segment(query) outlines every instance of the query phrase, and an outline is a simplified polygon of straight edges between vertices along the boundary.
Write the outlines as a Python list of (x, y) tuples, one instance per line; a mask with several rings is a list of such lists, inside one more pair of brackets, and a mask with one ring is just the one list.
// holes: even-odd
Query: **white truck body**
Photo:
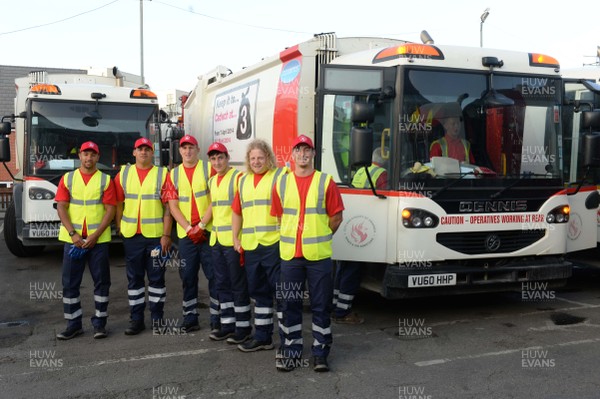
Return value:
[[(563, 187), (560, 130), (560, 79), (557, 61), (544, 55), (501, 50), (416, 44), (397, 40), (370, 38), (338, 38), (329, 33), (297, 45), (234, 74), (222, 65), (200, 78), (185, 104), (185, 132), (197, 137), (203, 152), (214, 140), (224, 143), (230, 151), (232, 163), (242, 169), (246, 146), (252, 138), (262, 138), (271, 143), (279, 164), (289, 166), (292, 140), (301, 133), (313, 138), (317, 147), (316, 166), (339, 183), (345, 205), (344, 220), (333, 240), (333, 259), (340, 261), (364, 262), (366, 274), (363, 285), (390, 298), (448, 293), (502, 290), (532, 281), (564, 282), (571, 274), (571, 266), (565, 259), (569, 200)], [(389, 187), (378, 192), (386, 198), (376, 197), (371, 190), (351, 187), (354, 169), (351, 164), (354, 132), (365, 125), (370, 129), (376, 147), (382, 147), (388, 159)], [(428, 154), (443, 113), (458, 108), (464, 137), (470, 140), (477, 165), (445, 162)], [(359, 122), (352, 119), (352, 107), (360, 101), (374, 106), (374, 120)], [(426, 178), (419, 165), (437, 176)], [(419, 222), (426, 219), (433, 224), (424, 228)], [(405, 211), (413, 212), (408, 218), (403, 217)]]
[[(565, 142), (565, 178), (572, 186), (586, 178), (585, 191), (589, 195), (591, 189), (600, 189), (600, 174), (598, 169), (587, 171), (583, 164), (582, 153), (582, 144), (584, 135), (594, 133), (599, 134), (600, 126), (584, 126), (584, 117), (585, 113), (600, 113), (600, 92), (591, 90), (583, 85), (583, 80), (600, 84), (600, 67), (589, 66), (580, 68), (566, 69), (561, 71), (564, 86), (563, 93), (564, 100), (563, 105), (563, 138)], [(570, 220), (569, 239), (576, 235), (584, 237), (591, 245), (592, 251), (577, 253), (575, 257), (579, 263), (583, 258), (586, 263), (594, 262), (598, 264), (596, 247), (600, 237), (600, 207), (595, 210), (585, 208), (585, 201), (587, 195), (578, 195), (577, 205), (572, 206), (576, 217)], [(589, 232), (590, 225), (582, 223), (582, 230), (577, 222), (582, 218), (587, 218), (597, 221), (594, 234)], [(578, 217), (577, 212), (581, 212), (581, 217)]]
[(5, 236), (7, 244), (12, 253), (18, 256), (29, 256), (40, 252), (44, 245), (58, 245), (59, 220), (55, 206), (54, 197), (61, 175), (80, 166), (77, 153), (82, 143), (89, 140), (95, 141), (100, 147), (99, 169), (114, 176), (122, 165), (132, 160), (133, 141), (141, 136), (150, 137), (160, 151), (160, 135), (156, 121), (158, 117), (158, 103), (155, 95), (147, 89), (139, 89), (141, 81), (133, 75), (116, 73), (121, 77), (107, 76), (110, 71), (96, 70), (101, 75), (71, 74), (48, 74), (42, 71), (31, 73), (29, 77), (15, 79), (16, 90), (14, 120), (16, 139), (15, 157), (17, 170), (15, 177), (18, 182), (13, 189), (13, 201), (5, 216)]

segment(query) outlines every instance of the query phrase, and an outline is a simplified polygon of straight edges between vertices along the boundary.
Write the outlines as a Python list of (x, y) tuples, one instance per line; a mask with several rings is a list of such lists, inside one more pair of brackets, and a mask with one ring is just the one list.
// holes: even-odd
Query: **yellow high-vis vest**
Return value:
[(143, 184), (140, 185), (139, 176), (135, 165), (126, 165), (121, 168), (120, 176), (120, 180), (125, 196), (124, 207), (120, 230), (122, 234), (125, 238), (133, 237), (136, 233), (139, 219), (142, 235), (147, 238), (154, 238), (161, 237), (163, 233), (163, 222), (164, 210), (161, 198), (161, 190), (167, 176), (168, 170), (164, 167), (158, 167), (153, 165), (151, 169), (144, 180)]
[(240, 180), (239, 194), (242, 210), (243, 225), (242, 226), (241, 245), (244, 250), (255, 250), (259, 245), (268, 246), (275, 244), (279, 241), (278, 218), (270, 215), (272, 190), (280, 175), (286, 171), (282, 168), (278, 168), (267, 171), (261, 179), (256, 187), (254, 187), (254, 173), (245, 174)]
[[(84, 220), (87, 228), (87, 235), (93, 234), (99, 227), (106, 211), (102, 201), (104, 193), (109, 186), (110, 182), (110, 176), (97, 170), (86, 185), (79, 169), (75, 170), (64, 175), (64, 183), (70, 194), (70, 202), (68, 210), (68, 214), (73, 227), (80, 236), (82, 233)], [(72, 240), (65, 227), (61, 224), (59, 232), (59, 240), (63, 242), (71, 243)], [(111, 242), (111, 228), (106, 228), (102, 233), (96, 243)]]
[(232, 221), (232, 210), (231, 206), (236, 193), (238, 189), (238, 182), (237, 176), (242, 173), (232, 167), (223, 177), (219, 186), (217, 182), (218, 175), (212, 176), (209, 181), (210, 190), (212, 205), (212, 218), (213, 228), (210, 240), (210, 245), (214, 246), (217, 241), (224, 246), (233, 246)]
[[(352, 186), (356, 188), (371, 188), (369, 184), (366, 172), (364, 167), (361, 167), (356, 173), (353, 178), (352, 182)], [(377, 185), (377, 180), (386, 169), (373, 164), (368, 167), (369, 173), (371, 175), (372, 181), (375, 186)]]
[[(445, 137), (440, 138), (440, 139), (433, 142), (432, 143), (430, 147), (430, 152), (435, 142), (439, 143), (441, 148), (443, 158), (444, 157), (448, 157), (448, 145), (446, 140)], [(470, 144), (467, 140), (461, 139), (461, 142), (464, 148), (465, 153), (465, 157), (464, 161), (468, 163), (470, 162), (469, 154), (470, 152)]]
[[(183, 164), (171, 170), (171, 180), (178, 194), (179, 208), (182, 213), (188, 222), (191, 222), (192, 208), (192, 195), (195, 199), (195, 205), (201, 218), (209, 206), (208, 188), (209, 168), (208, 163), (199, 160), (195, 167), (191, 185), (188, 179)], [(183, 227), (177, 224), (177, 233), (179, 238), (185, 237), (186, 233)], [(210, 232), (210, 222), (205, 229)]]
[(326, 189), (333, 178), (326, 174), (315, 170), (305, 201), (305, 210), (304, 221), (300, 225), (299, 214), (301, 201), (294, 174), (287, 174), (281, 177), (276, 185), (283, 209), (280, 232), (280, 257), (285, 260), (290, 260), (295, 257), (297, 231), (301, 230), (301, 245), (303, 257), (314, 262), (331, 257), (332, 253), (332, 231), (329, 226), (329, 217), (326, 211)]

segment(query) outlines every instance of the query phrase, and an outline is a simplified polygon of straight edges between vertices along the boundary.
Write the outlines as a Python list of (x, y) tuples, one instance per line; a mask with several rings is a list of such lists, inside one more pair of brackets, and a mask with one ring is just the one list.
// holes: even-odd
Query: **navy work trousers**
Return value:
[[(254, 339), (262, 342), (266, 341), (271, 342), (274, 328), (273, 315), (275, 311), (280, 321), (282, 316), (281, 302), (277, 300), (276, 295), (278, 286), (280, 282), (280, 267), (281, 261), (279, 251), (279, 242), (269, 246), (258, 245), (257, 249), (245, 251), (245, 266), (248, 283), (249, 295), (255, 301), (254, 312), (254, 320), (255, 328)], [(279, 327), (280, 343), (284, 342), (282, 329)]]
[(234, 250), (232, 246), (224, 246), (217, 242), (211, 248), (216, 288), (220, 309), (221, 330), (228, 332), (236, 331), (236, 334), (249, 334), (251, 330), (250, 319), (250, 302), (245, 268), (240, 266), (240, 254)]
[(312, 356), (328, 356), (332, 344), (331, 317), (333, 288), (332, 277), (332, 262), (330, 258), (317, 261), (312, 261), (302, 258), (295, 258), (290, 261), (282, 260), (281, 267), (281, 281), (277, 296), (282, 300), (283, 314), (283, 324), (282, 328), (285, 336), (284, 353), (286, 357), (300, 358), (302, 354), (303, 343), (302, 332), (302, 318), (303, 302), (307, 297), (305, 290), (305, 280), (308, 285), (308, 296), (310, 300), (310, 306), (312, 313), (312, 334), (314, 339), (312, 347)]
[(137, 234), (130, 238), (124, 238), (123, 243), (125, 252), (126, 270), (128, 281), (128, 294), (130, 310), (130, 318), (134, 321), (144, 321), (145, 299), (145, 278), (147, 275), (148, 281), (148, 295), (149, 307), (151, 314), (151, 319), (154, 321), (162, 320), (164, 314), (163, 309), (166, 296), (165, 277), (165, 267), (161, 262), (160, 258), (152, 258), (151, 253), (156, 247), (160, 247), (160, 238), (147, 238), (140, 234)]
[(220, 322), (219, 317), (219, 306), (218, 297), (215, 286), (215, 279), (211, 251), (208, 240), (200, 244), (194, 244), (188, 237), (179, 239), (179, 256), (180, 262), (179, 273), (181, 278), (183, 290), (183, 309), (184, 321), (190, 323), (197, 322), (198, 318), (197, 304), (198, 302), (198, 275), (201, 263), (203, 272), (208, 282), (208, 287), (210, 299), (210, 325), (215, 326)]
[(69, 254), (71, 244), (64, 244), (62, 274), (64, 318), (68, 320), (68, 328), (82, 328), (82, 312), (80, 296), (80, 288), (86, 263), (87, 261), (94, 284), (94, 291), (95, 313), (91, 320), (93, 327), (105, 327), (107, 320), (107, 312), (109, 297), (109, 290), (111, 283), (109, 263), (108, 243), (97, 244), (86, 253), (82, 259), (72, 259)]
[(360, 262), (337, 262), (334, 283), (334, 294), (333, 303), (335, 307), (334, 312), (335, 317), (341, 318), (351, 313), (351, 310), (354, 298), (360, 287), (362, 271)]

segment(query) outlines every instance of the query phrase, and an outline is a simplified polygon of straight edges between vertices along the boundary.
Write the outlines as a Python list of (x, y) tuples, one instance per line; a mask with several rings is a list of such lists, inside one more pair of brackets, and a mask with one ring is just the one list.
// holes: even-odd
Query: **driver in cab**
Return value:
[(466, 140), (461, 138), (461, 118), (457, 116), (439, 118), (445, 132), (443, 137), (432, 142), (430, 146), (430, 158), (437, 157), (448, 157), (456, 159), (461, 162), (475, 164), (472, 152), (471, 153), (470, 143)]

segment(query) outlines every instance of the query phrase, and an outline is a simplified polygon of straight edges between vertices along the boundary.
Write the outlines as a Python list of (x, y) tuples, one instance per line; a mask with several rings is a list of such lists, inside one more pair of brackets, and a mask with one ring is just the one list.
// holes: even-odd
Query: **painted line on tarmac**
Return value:
[(219, 348), (213, 349), (203, 349), (175, 352), (159, 353), (140, 356), (136, 356), (127, 358), (122, 358), (110, 359), (88, 363), (83, 365), (78, 365), (67, 367), (45, 368), (34, 371), (16, 374), (0, 374), (0, 380), (10, 377), (19, 376), (24, 376), (41, 373), (50, 372), (79, 369), (85, 369), (115, 364), (151, 360), (149, 361), (156, 360), (177, 357), (201, 355), (211, 352), (224, 351), (232, 351), (238, 348), (225, 349)]
[(109, 364), (114, 364), (148, 360), (163, 359), (167, 358), (176, 357), (199, 355), (207, 353), (212, 351), (216, 351), (218, 349), (199, 349), (197, 350), (184, 351), (176, 352), (160, 353), (141, 356), (137, 356), (128, 358), (124, 358), (112, 359), (94, 362), (85, 365), (79, 366), (73, 366), (79, 368), (88, 368), (101, 366)]
[(540, 350), (561, 347), (595, 343), (600, 342), (600, 338), (596, 338), (594, 339), (590, 339), (566, 342), (543, 346), (539, 346), (519, 348), (511, 349), (500, 351), (483, 353), (471, 355), (459, 356), (451, 358), (447, 358), (435, 359), (424, 361), (415, 362), (414, 364), (420, 367), (424, 367), (452, 362), (462, 360), (468, 360), (489, 357), (508, 355), (516, 353), (522, 353), (522, 351), (533, 350)]
[(583, 308), (588, 308), (597, 307), (600, 305), (596, 305), (585, 303), (579, 302), (567, 299), (566, 298), (556, 297), (557, 300), (561, 300), (562, 301), (580, 306)]

